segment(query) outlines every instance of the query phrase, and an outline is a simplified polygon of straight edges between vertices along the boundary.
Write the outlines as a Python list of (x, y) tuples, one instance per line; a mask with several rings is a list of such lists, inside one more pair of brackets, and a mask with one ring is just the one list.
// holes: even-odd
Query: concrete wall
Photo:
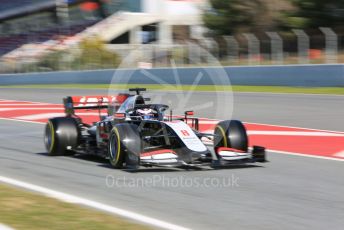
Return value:
[[(203, 74), (198, 84), (202, 85), (215, 84), (221, 84), (222, 79), (227, 79), (229, 75), (230, 80), (233, 85), (258, 85), (281, 86), (330, 87), (328, 86), (340, 87), (344, 87), (344, 65), (293, 65), (288, 66), (271, 66), (241, 67), (229, 67), (219, 68), (215, 67), (209, 68), (178, 68), (176, 71), (180, 77), (181, 84), (192, 84), (199, 73)], [(170, 84), (175, 84), (175, 70), (168, 68), (158, 68), (143, 71), (134, 69), (126, 70), (101, 70), (87, 71), (65, 72), (60, 72), (0, 75), (0, 85), (27, 84), (99, 84), (120, 83), (145, 84), (158, 84), (155, 80), (148, 76), (154, 76)]]

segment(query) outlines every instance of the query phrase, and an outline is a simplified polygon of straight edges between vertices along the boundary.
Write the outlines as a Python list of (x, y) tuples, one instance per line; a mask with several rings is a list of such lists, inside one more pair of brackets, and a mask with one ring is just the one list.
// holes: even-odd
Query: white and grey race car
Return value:
[[(165, 113), (170, 107), (163, 104), (148, 104), (146, 99), (140, 93), (144, 88), (129, 89), (136, 92), (134, 95), (126, 94), (120, 94), (112, 96), (85, 96), (81, 102), (80, 97), (69, 97), (63, 98), (66, 116), (53, 118), (49, 120), (45, 128), (44, 142), (49, 155), (84, 154), (97, 155), (108, 159), (114, 168), (129, 168), (136, 169), (141, 166), (155, 166), (176, 167), (199, 166), (205, 165), (216, 166), (228, 164), (241, 164), (259, 162), (266, 162), (264, 147), (255, 146), (249, 152), (248, 139), (244, 125), (239, 120), (229, 120), (221, 121), (216, 125), (213, 133), (203, 133), (199, 131), (199, 118), (192, 117), (193, 111), (186, 111), (184, 116), (173, 116), (171, 111), (167, 117)], [(84, 123), (82, 119), (75, 114), (75, 110), (88, 109), (102, 110), (107, 109), (108, 116), (100, 116), (99, 121), (89, 124)]]

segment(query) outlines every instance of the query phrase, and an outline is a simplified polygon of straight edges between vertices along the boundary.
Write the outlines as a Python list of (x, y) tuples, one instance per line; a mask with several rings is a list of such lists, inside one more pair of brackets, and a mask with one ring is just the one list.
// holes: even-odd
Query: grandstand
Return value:
[[(25, 62), (33, 62), (47, 53), (52, 50), (63, 49), (67, 49), (78, 44), (82, 39), (92, 36), (100, 37), (103, 42), (110, 44), (142, 44), (154, 42), (163, 43), (173, 43), (173, 26), (177, 25), (190, 26), (198, 26), (201, 24), (199, 6), (193, 6), (193, 1), (155, 0), (42, 0), (10, 0), (1, 5), (0, 12), (0, 53), (1, 61), (11, 63), (25, 60)], [(191, 27), (187, 30), (192, 31)]]
[(59, 35), (66, 36), (71, 36), (100, 21), (110, 15), (120, 10), (137, 11), (139, 7), (132, 7), (135, 0), (130, 1), (100, 0), (89, 1), (83, 0), (25, 0), (13, 0), (2, 2), (0, 7), (0, 56), (27, 43), (37, 43), (49, 40)]
[(17, 16), (22, 12), (26, 12), (40, 10), (47, 8), (48, 8), (55, 5), (55, 0), (33, 0), (35, 1), (29, 0), (12, 0), (8, 1), (2, 1), (0, 7), (0, 13), (1, 11), (0, 20), (2, 20), (7, 19), (13, 16)]

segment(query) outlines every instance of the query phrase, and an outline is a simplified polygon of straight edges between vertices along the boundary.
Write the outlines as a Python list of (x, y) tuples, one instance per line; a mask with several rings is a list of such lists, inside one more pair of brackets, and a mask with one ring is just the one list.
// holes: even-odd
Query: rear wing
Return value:
[(68, 96), (65, 98), (63, 98), (63, 103), (65, 110), (66, 116), (70, 116), (75, 114), (75, 110), (92, 109), (105, 109), (111, 107), (118, 107), (131, 95), (127, 94), (120, 94), (116, 95), (110, 95), (112, 96), (104, 95), (82, 96)]

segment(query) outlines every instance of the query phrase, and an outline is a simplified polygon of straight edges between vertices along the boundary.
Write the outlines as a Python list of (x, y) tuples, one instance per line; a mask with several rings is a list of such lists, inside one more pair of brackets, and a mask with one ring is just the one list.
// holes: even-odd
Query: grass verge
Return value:
[(126, 230), (147, 229), (149, 228), (135, 224), (129, 223), (122, 219), (102, 212), (81, 207), (72, 204), (61, 202), (57, 200), (36, 194), (0, 184), (0, 223), (7, 225), (12, 228), (29, 230), (34, 229), (50, 229), (54, 230), (73, 229), (81, 229), (85, 230), (92, 229), (124, 229)]
[[(276, 93), (292, 93), (315, 94), (325, 94), (340, 95), (344, 95), (344, 87), (295, 87), (273, 86), (225, 86), (203, 85), (191, 86), (193, 85), (182, 85), (178, 86), (168, 85), (160, 86), (162, 85), (144, 84), (139, 85), (137, 84), (119, 84), (117, 85), (111, 85), (111, 88), (116, 89), (125, 89), (139, 87), (144, 87), (150, 90), (166, 90), (171, 91), (175, 90), (180, 91), (218, 91), (231, 90), (234, 92), (253, 92)], [(41, 89), (39, 88), (72, 89), (108, 89), (110, 85), (106, 84), (59, 84), (57, 85), (18, 85), (0, 86), (0, 88), (34, 88)]]

